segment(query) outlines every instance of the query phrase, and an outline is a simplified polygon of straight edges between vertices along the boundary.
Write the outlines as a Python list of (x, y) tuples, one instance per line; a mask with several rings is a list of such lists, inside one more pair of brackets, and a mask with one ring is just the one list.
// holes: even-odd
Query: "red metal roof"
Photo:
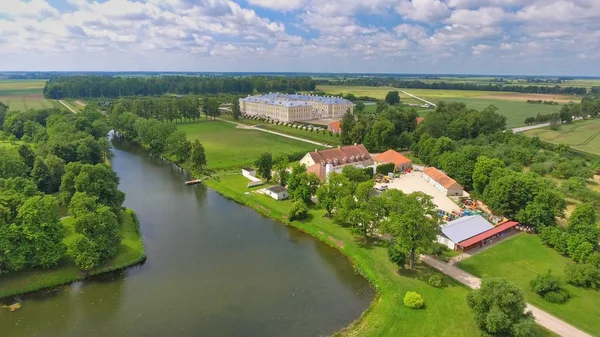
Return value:
[(479, 234), (466, 240), (459, 242), (458, 245), (463, 248), (468, 247), (488, 238), (499, 233), (516, 226), (520, 223), (513, 221), (509, 221), (489, 230)]

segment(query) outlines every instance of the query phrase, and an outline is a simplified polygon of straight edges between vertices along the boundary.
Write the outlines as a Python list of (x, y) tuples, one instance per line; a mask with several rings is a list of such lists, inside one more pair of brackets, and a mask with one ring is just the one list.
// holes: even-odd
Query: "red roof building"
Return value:
[(400, 171), (404, 171), (412, 166), (412, 161), (408, 158), (396, 151), (391, 149), (378, 155), (372, 159), (377, 163), (383, 164), (388, 163), (395, 163), (395, 170)]
[(333, 122), (328, 125), (328, 129), (329, 131), (335, 133), (333, 134), (337, 134), (341, 133), (341, 123), (340, 121), (336, 121), (334, 122)]
[(429, 182), (433, 185), (438, 189), (443, 192), (447, 195), (460, 196), (463, 194), (463, 187), (454, 180), (441, 171), (436, 168), (432, 167), (428, 167), (423, 170), (422, 176), (425, 180)]
[(422, 117), (417, 117), (416, 119), (417, 125), (421, 124), (424, 120), (424, 118)]
[(493, 239), (498, 237), (502, 237), (519, 224), (518, 222), (512, 221), (508, 221), (493, 228), (463, 241), (459, 242), (457, 245), (465, 251), (485, 245), (491, 243)]

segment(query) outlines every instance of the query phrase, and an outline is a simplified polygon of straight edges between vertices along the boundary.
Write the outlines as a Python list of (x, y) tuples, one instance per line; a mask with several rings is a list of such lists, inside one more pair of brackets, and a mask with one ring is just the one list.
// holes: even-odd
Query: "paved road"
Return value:
[[(539, 128), (546, 127), (550, 125), (550, 123), (542, 123), (534, 125), (533, 125), (515, 128), (512, 129), (512, 132), (515, 133), (522, 132), (530, 130)], [(584, 119), (582, 118), (584, 117), (576, 117), (572, 119), (575, 121)]]
[(424, 102), (434, 107), (436, 107), (438, 106), (434, 103), (421, 98), (414, 95), (405, 91), (401, 90), (399, 91), (407, 95), (416, 99)]
[[(526, 310), (531, 311), (533, 314), (537, 323), (547, 329), (552, 331), (557, 334), (564, 337), (590, 337), (592, 336), (584, 332), (538, 308), (529, 304), (527, 304)], [(421, 260), (436, 269), (473, 289), (479, 288), (482, 280), (458, 268), (443, 262), (437, 260), (429, 256), (421, 255)]]
[(76, 111), (66, 104), (63, 100), (61, 100), (57, 101), (73, 113), (76, 114), (77, 114), (77, 111)]
[(260, 128), (256, 128), (256, 127), (243, 124), (218, 118), (217, 117), (218, 120), (229, 123), (233, 124), (246, 128), (250, 129), (257, 130), (273, 134), (283, 137), (289, 138), (308, 143), (325, 147), (329, 148), (333, 147), (331, 145), (325, 144), (310, 140), (285, 134)]

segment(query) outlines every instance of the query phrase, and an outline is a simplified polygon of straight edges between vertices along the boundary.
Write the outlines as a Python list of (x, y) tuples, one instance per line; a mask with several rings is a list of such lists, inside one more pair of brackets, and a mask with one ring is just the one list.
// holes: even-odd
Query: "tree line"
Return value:
[(341, 80), (317, 80), (316, 84), (331, 85), (362, 86), (371, 86), (375, 87), (386, 86), (398, 88), (425, 89), (452, 90), (498, 91), (543, 94), (564, 94), (583, 95), (587, 94), (587, 89), (582, 87), (548, 86), (531, 85), (527, 86), (523, 85), (487, 84), (461, 83), (439, 81), (441, 82), (426, 82), (418, 80), (409, 80), (387, 77), (361, 78)]
[(207, 76), (160, 76), (138, 77), (100, 76), (58, 76), (50, 79), (44, 87), (44, 96), (51, 99), (74, 98), (114, 98), (126, 96), (151, 96), (167, 94), (217, 94), (221, 93), (244, 94), (279, 92), (294, 93), (300, 91), (311, 91), (315, 89), (315, 82), (311, 77), (268, 76), (231, 77), (221, 76), (217, 77)]
[(590, 96), (584, 96), (580, 103), (572, 103), (563, 105), (559, 112), (547, 114), (539, 114), (534, 117), (528, 117), (523, 122), (527, 125), (550, 122), (552, 124), (570, 123), (575, 118), (592, 118), (600, 115), (600, 97)]
[[(107, 122), (101, 113), (87, 109), (76, 115), (56, 109), (44, 109), (7, 113), (0, 128), (4, 143), (8, 138), (11, 142), (22, 141), (21, 145), (0, 147), (0, 271), (15, 271), (27, 268), (55, 266), (62, 257), (69, 256), (81, 270), (89, 270), (99, 266), (115, 255), (120, 244), (119, 223), (124, 194), (118, 190), (119, 178), (105, 162), (109, 154), (109, 145), (105, 137), (109, 129)], [(59, 206), (63, 206), (73, 218), (75, 235), (68, 243), (64, 243), (65, 231), (60, 219)]]

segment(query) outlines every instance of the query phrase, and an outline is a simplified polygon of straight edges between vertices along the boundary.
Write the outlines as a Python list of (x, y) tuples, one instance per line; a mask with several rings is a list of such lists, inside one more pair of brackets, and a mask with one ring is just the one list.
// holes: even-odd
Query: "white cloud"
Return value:
[(461, 9), (453, 11), (447, 22), (455, 24), (470, 26), (493, 26), (512, 19), (513, 15), (509, 14), (499, 7), (483, 7), (475, 10)]
[(248, 3), (251, 5), (257, 6), (274, 10), (283, 11), (290, 11), (302, 8), (306, 4), (307, 0), (248, 0)]
[(446, 17), (451, 13), (446, 4), (446, 3), (440, 0), (403, 0), (397, 5), (396, 9), (398, 13), (407, 18), (416, 21), (435, 21)]

